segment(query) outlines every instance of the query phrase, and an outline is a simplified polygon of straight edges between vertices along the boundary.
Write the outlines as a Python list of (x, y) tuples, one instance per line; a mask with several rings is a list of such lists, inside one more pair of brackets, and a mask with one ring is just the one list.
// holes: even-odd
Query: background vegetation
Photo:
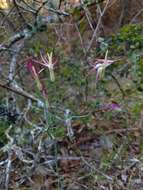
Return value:
[(85, 190), (141, 190), (143, 186), (143, 115), (143, 32), (143, 0), (69, 0), (65, 1), (51, 0), (40, 1), (36, 0), (14, 0), (9, 2), (5, 0), (0, 0), (0, 116), (0, 188), (6, 190), (10, 189), (27, 190)]

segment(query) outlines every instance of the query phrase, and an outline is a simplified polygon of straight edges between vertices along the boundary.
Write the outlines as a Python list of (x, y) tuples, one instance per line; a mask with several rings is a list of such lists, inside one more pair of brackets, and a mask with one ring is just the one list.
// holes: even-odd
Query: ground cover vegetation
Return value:
[(134, 190), (142, 190), (143, 184), (143, 94), (143, 5), (142, 0), (134, 1), (126, 0), (69, 0), (65, 1), (51, 0), (16, 0), (10, 1), (0, 0), (0, 124), (0, 189), (29, 190)]

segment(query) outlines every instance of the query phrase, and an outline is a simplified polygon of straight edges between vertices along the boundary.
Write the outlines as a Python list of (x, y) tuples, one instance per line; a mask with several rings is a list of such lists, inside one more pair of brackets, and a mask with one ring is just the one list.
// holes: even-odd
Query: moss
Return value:
[(110, 42), (110, 46), (109, 47), (111, 51), (112, 49), (112, 54), (120, 54), (120, 55), (128, 53), (129, 51), (133, 51), (138, 49), (142, 49), (143, 47), (143, 32), (142, 25), (140, 24), (128, 24), (121, 28), (117, 34), (113, 35)]
[(133, 40), (138, 39), (138, 38), (142, 31), (142, 27), (141, 25), (133, 24), (129, 24), (127, 25), (126, 25), (122, 27), (117, 35), (117, 38), (121, 40)]
[(131, 112), (132, 112), (134, 117), (136, 118), (139, 117), (141, 111), (143, 106), (143, 102), (138, 102), (134, 103), (134, 105), (132, 107)]
[(65, 131), (66, 132), (64, 127), (60, 126), (55, 127), (51, 128), (47, 131), (54, 136), (56, 138), (62, 139), (65, 135)]

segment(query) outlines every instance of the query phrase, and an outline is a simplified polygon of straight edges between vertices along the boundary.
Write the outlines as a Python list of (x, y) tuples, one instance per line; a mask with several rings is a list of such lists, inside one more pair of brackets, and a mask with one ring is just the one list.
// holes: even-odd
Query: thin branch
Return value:
[(137, 18), (143, 11), (143, 7), (142, 10), (141, 8), (139, 12), (138, 10), (138, 13), (134, 16), (130, 22), (130, 24), (134, 22), (134, 20), (135, 22)]
[(102, 18), (106, 11), (108, 7), (109, 1), (110, 0), (107, 0), (106, 4), (101, 14), (100, 15), (99, 20), (98, 18), (98, 22), (93, 34), (91, 39), (89, 43), (89, 46), (87, 47), (86, 54), (88, 53), (92, 46), (94, 40), (97, 36), (97, 33), (99, 29), (102, 19)]
[(106, 132), (104, 133), (106, 134), (119, 133), (133, 132), (143, 131), (142, 130), (142, 128), (140, 127), (133, 127), (131, 128), (126, 128), (122, 129), (124, 128), (118, 129), (113, 129)]
[(12, 157), (12, 153), (11, 150), (8, 154), (8, 161), (6, 169), (6, 173), (5, 186), (5, 190), (8, 190), (9, 188), (9, 186), (10, 175), (11, 167)]
[(9, 71), (8, 80), (10, 84), (14, 79), (16, 67), (17, 59), (20, 53), (20, 52), (24, 46), (24, 42), (23, 42), (18, 46), (16, 47), (17, 51), (16, 53), (13, 53), (11, 60)]
[(6, 14), (6, 16), (4, 12), (0, 10), (0, 14), (4, 17), (0, 24), (2, 27), (6, 21), (7, 22), (9, 26), (10, 26), (13, 31), (17, 30), (16, 29), (16, 28), (14, 24), (8, 17), (12, 11), (13, 9), (13, 8)]
[(80, 32), (79, 28), (77, 23), (75, 23), (75, 27), (78, 33), (81, 44), (84, 54), (86, 54), (86, 50), (84, 46), (83, 39)]
[(28, 4), (23, 0), (22, 0), (23, 4), (24, 4), (28, 7), (24, 7), (21, 5), (20, 4), (17, 0), (15, 0), (16, 4), (21, 8), (26, 11), (34, 14), (36, 13), (36, 9), (35, 9)]
[(92, 20), (91, 15), (88, 9), (89, 8), (85, 6), (83, 0), (81, 0), (81, 3), (84, 10), (85, 14), (86, 17), (90, 27), (92, 30), (93, 32), (94, 30), (94, 28), (92, 24)]
[(19, 95), (25, 97), (27, 99), (29, 99), (35, 102), (36, 102), (40, 101), (35, 97), (28, 93), (22, 90), (19, 90), (19, 89), (7, 86), (7, 84), (2, 84), (4, 83), (0, 82), (0, 87), (4, 88)]
[(27, 26), (29, 26), (29, 25), (26, 21), (26, 20), (21, 12), (20, 8), (17, 4), (16, 0), (13, 0), (14, 5), (18, 13), (19, 17), (19, 18), (21, 21), (21, 22)]
[(0, 45), (0, 52), (3, 51), (5, 51), (18, 41), (22, 39), (26, 36), (26, 31), (25, 30), (21, 32), (20, 32), (9, 38), (8, 42), (4, 44), (5, 43), (1, 44)]
[(124, 98), (126, 94), (125, 93), (119, 82), (115, 76), (111, 73), (111, 76), (119, 88), (120, 92), (121, 90), (122, 96)]
[(37, 17), (42, 8), (46, 5), (49, 0), (46, 0), (46, 1), (42, 3), (42, 4), (37, 10), (35, 14), (35, 17)]

